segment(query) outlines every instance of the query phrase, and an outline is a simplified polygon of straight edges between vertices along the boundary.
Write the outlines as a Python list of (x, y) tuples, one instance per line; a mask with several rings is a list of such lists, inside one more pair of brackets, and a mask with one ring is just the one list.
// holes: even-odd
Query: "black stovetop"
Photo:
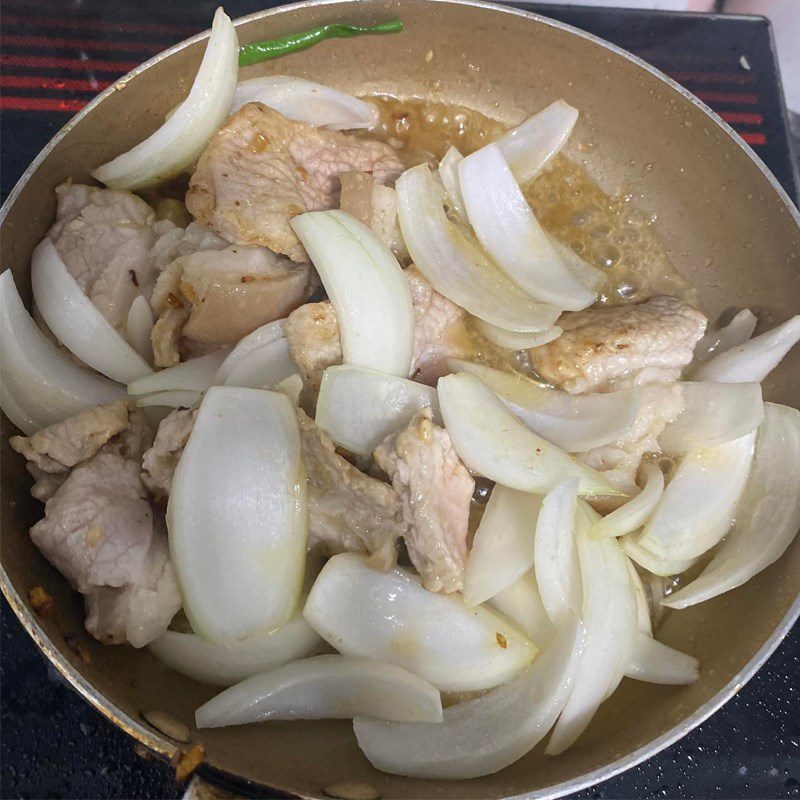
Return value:
[[(208, 26), (217, 0), (115, 0), (2, 0), (0, 103), (2, 167), (0, 182), (4, 199), (24, 169), (54, 133), (97, 92), (144, 59)], [(182, 796), (168, 766), (139, 758), (130, 738), (105, 720), (66, 685), (44, 659), (3, 600), (0, 676), (0, 797), (73, 798), (169, 798)], [(762, 18), (644, 12), (514, 3), (587, 30), (643, 57), (694, 92), (735, 128), (765, 162), (795, 201), (798, 197), (797, 161), (793, 158), (769, 25)], [(797, 681), (800, 670), (800, 631), (796, 628), (756, 677), (724, 708), (679, 743), (624, 774), (574, 796), (578, 798), (767, 798), (800, 797), (800, 710)], [(229, 0), (224, 7), (233, 18), (274, 4), (254, 0)]]

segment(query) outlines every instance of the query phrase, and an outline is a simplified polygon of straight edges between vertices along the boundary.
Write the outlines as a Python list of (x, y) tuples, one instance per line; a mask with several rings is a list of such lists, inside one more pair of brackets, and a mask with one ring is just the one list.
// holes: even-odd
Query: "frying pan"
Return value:
[[(800, 215), (763, 164), (730, 128), (690, 94), (642, 62), (590, 35), (523, 11), (479, 2), (448, 0), (335, 0), (291, 5), (248, 16), (237, 23), (241, 42), (254, 41), (341, 20), (367, 24), (401, 16), (407, 26), (401, 35), (326, 42), (316, 48), (246, 70), (246, 76), (279, 72), (317, 80), (357, 94), (385, 93), (461, 104), (512, 125), (559, 97), (582, 111), (568, 154), (584, 162), (589, 173), (607, 193), (626, 187), (640, 209), (658, 216), (656, 225), (676, 268), (698, 288), (700, 304), (712, 322), (732, 306), (756, 308), (764, 328), (781, 322), (800, 308)], [(41, 506), (30, 498), (24, 463), (6, 445), (14, 428), (3, 419), (1, 589), (39, 647), (81, 694), (114, 722), (157, 753), (173, 757), (179, 745), (142, 721), (142, 710), (161, 709), (187, 724), (205, 748), (207, 764), (214, 770), (304, 797), (320, 797), (323, 787), (346, 780), (371, 784), (384, 798), (546, 798), (572, 792), (632, 767), (681, 737), (727, 701), (761, 666), (800, 614), (800, 540), (778, 562), (739, 589), (689, 609), (669, 614), (658, 633), (662, 640), (701, 659), (700, 680), (688, 687), (663, 687), (626, 680), (572, 749), (556, 759), (544, 756), (541, 747), (495, 775), (465, 782), (413, 780), (379, 773), (361, 756), (348, 721), (274, 723), (197, 732), (193, 728), (193, 710), (215, 692), (164, 668), (147, 650), (101, 646), (83, 632), (83, 603), (31, 543), (26, 530), (41, 516)], [(203, 54), (205, 33), (160, 54), (104, 92), (58, 134), (26, 172), (1, 211), (3, 266), (12, 268), (25, 299), (29, 298), (28, 264), (31, 253), (54, 219), (54, 187), (68, 178), (87, 181), (90, 169), (134, 145), (155, 129), (187, 92)], [(797, 406), (800, 381), (800, 347), (764, 383), (766, 399)], [(38, 618), (29, 606), (28, 592), (40, 584), (55, 598), (54, 614)], [(73, 635), (89, 650), (88, 664), (67, 645)], [(576, 143), (589, 141), (596, 146), (579, 153)]]

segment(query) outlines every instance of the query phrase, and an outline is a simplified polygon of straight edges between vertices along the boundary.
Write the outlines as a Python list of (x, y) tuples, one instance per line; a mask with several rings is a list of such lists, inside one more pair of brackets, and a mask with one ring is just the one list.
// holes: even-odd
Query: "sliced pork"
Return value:
[(174, 259), (160, 274), (150, 301), (158, 317), (151, 335), (156, 365), (165, 367), (177, 364), (182, 354), (182, 338), (194, 343), (214, 347), (233, 344), (260, 326), (283, 317), (303, 303), (311, 291), (313, 274), (309, 264), (296, 264), (264, 248), (258, 247), (229, 246), (223, 250), (203, 250)]
[(130, 307), (137, 294), (149, 296), (156, 274), (149, 260), (150, 251), (157, 237), (153, 225), (155, 218), (152, 208), (142, 199), (129, 192), (98, 188), (80, 184), (65, 183), (57, 187), (57, 219), (49, 234), (58, 252), (80, 287), (111, 325), (124, 334)]
[(235, 113), (212, 139), (199, 160), (186, 199), (186, 206), (196, 220), (234, 244), (267, 247), (296, 261), (308, 260), (304, 249), (288, 223), (291, 218), (306, 211), (334, 208), (338, 206), (339, 174), (353, 170), (369, 173), (381, 184), (396, 178), (404, 167), (392, 148), (385, 144), (288, 120), (276, 111), (258, 103), (249, 103)]
[(14, 448), (31, 459), (32, 474), (39, 479), (33, 493), (45, 501), (45, 516), (30, 529), (31, 538), (51, 563), (85, 596), (87, 611), (86, 630), (109, 645), (127, 641), (140, 648), (165, 631), (181, 604), (180, 593), (169, 563), (162, 518), (154, 512), (140, 475), (142, 454), (152, 443), (152, 435), (141, 412), (128, 413), (124, 403), (112, 403), (83, 413), (26, 438), (15, 437)]
[(152, 447), (144, 453), (142, 463), (142, 480), (156, 499), (165, 500), (169, 496), (175, 470), (192, 430), (197, 411), (189, 409), (176, 409), (160, 422)]
[(455, 453), (448, 432), (431, 422), (431, 408), (426, 408), (415, 417), (401, 433), (387, 438), (375, 451), (373, 456), (378, 466), (388, 474), (396, 491), (402, 499), (403, 514), (408, 527), (404, 536), (410, 559), (422, 577), (424, 586), (431, 591), (453, 592), (463, 589), (463, 575), (468, 553), (467, 540), (470, 506), (475, 485), (474, 481)]
[(529, 350), (533, 365), (543, 379), (571, 393), (594, 391), (609, 391), (629, 385), (676, 380), (684, 367), (691, 361), (694, 347), (705, 331), (707, 319), (701, 312), (675, 297), (657, 296), (642, 303), (609, 307), (590, 308), (582, 311), (563, 313), (557, 324), (564, 330), (561, 336), (549, 343)]
[(307, 472), (310, 525), (309, 534), (309, 548), (330, 555), (345, 552), (368, 553), (376, 567), (387, 570), (395, 564), (397, 555), (397, 540), (407, 530), (400, 498), (390, 486), (362, 472), (336, 453), (333, 443), (302, 410), (298, 409), (297, 414), (300, 429), (302, 450)]

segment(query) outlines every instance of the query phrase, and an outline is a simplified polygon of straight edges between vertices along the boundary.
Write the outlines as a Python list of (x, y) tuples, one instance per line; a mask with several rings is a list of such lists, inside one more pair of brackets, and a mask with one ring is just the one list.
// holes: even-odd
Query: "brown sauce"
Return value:
[[(633, 206), (631, 195), (621, 193), (607, 196), (594, 182), (583, 167), (560, 154), (551, 167), (524, 188), (525, 194), (542, 226), (587, 261), (605, 272), (610, 282), (598, 301), (610, 304), (639, 301), (656, 294), (670, 294), (691, 301), (695, 299), (694, 290), (677, 272), (669, 260), (666, 249), (655, 229), (654, 220)], [(365, 135), (382, 139), (393, 145), (408, 166), (426, 162), (435, 164), (451, 146), (456, 146), (464, 156), (500, 137), (507, 127), (475, 110), (418, 99), (400, 100), (386, 95), (368, 98), (380, 109), (380, 125)]]

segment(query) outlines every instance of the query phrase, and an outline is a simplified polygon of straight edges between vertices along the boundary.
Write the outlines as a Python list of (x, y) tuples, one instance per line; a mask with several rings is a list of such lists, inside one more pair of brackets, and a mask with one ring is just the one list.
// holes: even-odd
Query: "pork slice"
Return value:
[(373, 453), (376, 464), (388, 474), (396, 491), (401, 496), (404, 518), (408, 526), (404, 536), (410, 559), (421, 576), (425, 587), (432, 591), (454, 592), (463, 589), (463, 575), (468, 554), (467, 541), (470, 506), (474, 488), (474, 481), (455, 453), (448, 432), (432, 423), (431, 410), (427, 408), (420, 412), (401, 433), (388, 437)]
[(543, 379), (571, 393), (612, 391), (629, 385), (676, 380), (680, 375), (683, 367), (690, 362), (695, 345), (705, 331), (707, 319), (701, 312), (675, 297), (657, 296), (638, 304), (594, 308), (562, 314), (557, 324), (563, 329), (562, 335), (553, 341), (529, 351), (534, 367)]
[(151, 336), (155, 362), (159, 366), (173, 366), (192, 343), (217, 347), (232, 344), (262, 325), (285, 316), (306, 300), (312, 288), (313, 274), (309, 264), (296, 264), (264, 248), (233, 246), (220, 250), (200, 251), (175, 259), (160, 274), (153, 293), (152, 305), (159, 316)]
[(622, 438), (610, 444), (575, 454), (576, 458), (605, 475), (613, 485), (629, 495), (637, 495), (636, 475), (645, 454), (658, 454), (662, 451), (657, 441), (666, 424), (674, 420), (683, 409), (684, 404), (681, 385), (677, 383), (651, 383), (642, 387), (642, 400), (633, 425)]
[(63, 421), (47, 427), (29, 437), (15, 436), (10, 439), (10, 446), (21, 454), (41, 472), (58, 474), (63, 473), (98, 452), (103, 445), (128, 427), (128, 409), (125, 401), (120, 400), (89, 409)]
[(143, 294), (148, 298), (156, 275), (149, 261), (149, 254), (156, 237), (153, 211), (146, 202), (129, 192), (98, 188), (79, 184), (66, 183), (57, 187), (57, 219), (49, 234), (58, 252), (81, 288), (110, 324), (124, 335), (130, 306), (137, 295)]
[(225, 249), (229, 246), (228, 242), (215, 234), (210, 230), (196, 222), (192, 222), (185, 228), (181, 228), (169, 220), (160, 220), (154, 223), (153, 229), (157, 237), (149, 253), (149, 265), (158, 275), (177, 258), (201, 251)]
[(121, 588), (99, 587), (86, 595), (86, 629), (94, 637), (107, 644), (118, 644), (126, 642), (137, 648), (145, 646), (163, 634), (182, 604), (180, 589), (170, 561), (166, 535), (163, 533), (154, 537), (145, 559), (145, 571), (140, 581)]
[(337, 453), (331, 441), (302, 410), (296, 409), (308, 482), (308, 499), (310, 523), (309, 536), (309, 549), (331, 555), (343, 552), (368, 553), (377, 569), (389, 569), (396, 563), (398, 539), (406, 530), (400, 498), (390, 486), (361, 472)]
[(197, 412), (190, 409), (176, 409), (160, 422), (152, 447), (144, 453), (142, 464), (142, 480), (156, 499), (164, 500), (169, 496), (175, 470), (191, 433)]
[(476, 348), (466, 326), (467, 314), (463, 309), (436, 291), (415, 267), (410, 267), (403, 272), (410, 285), (414, 315), (414, 346), (410, 373), (412, 378), (419, 382), (434, 386), (440, 377), (450, 372), (446, 362), (450, 357), (470, 360), (475, 354)]
[(289, 343), (291, 358), (299, 368), (306, 392), (312, 400), (318, 395), (323, 373), (327, 367), (342, 363), (343, 355), (338, 323), (332, 304), (327, 301), (301, 305), (289, 315), (284, 324), (283, 329)]
[(276, 111), (258, 103), (245, 105), (229, 118), (201, 155), (186, 198), (187, 208), (196, 219), (232, 243), (243, 245), (261, 245), (288, 256), (295, 261), (307, 261), (304, 249), (288, 223), (291, 218), (306, 211), (337, 207), (340, 173), (353, 170), (371, 173), (377, 182), (384, 183), (397, 177), (404, 167), (392, 148), (383, 143), (323, 129), (287, 119)]

